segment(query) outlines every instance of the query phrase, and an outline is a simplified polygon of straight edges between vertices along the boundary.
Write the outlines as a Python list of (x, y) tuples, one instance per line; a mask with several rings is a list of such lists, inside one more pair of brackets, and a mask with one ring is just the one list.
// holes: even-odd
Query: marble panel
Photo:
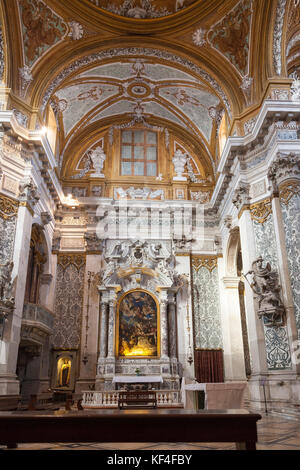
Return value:
[[(271, 327), (264, 325), (267, 366), (269, 370), (287, 369), (291, 367), (291, 357), (286, 326), (280, 327)], [(271, 212), (263, 223), (253, 220), (253, 225), (255, 238), (256, 252), (257, 257), (261, 255), (265, 263), (268, 261), (273, 269), (278, 270), (278, 259), (273, 220), (273, 215)]]
[(295, 314), (298, 331), (298, 336), (300, 339), (300, 286), (299, 282), (300, 276), (300, 240), (299, 236), (300, 218), (300, 195), (295, 194), (285, 203), (282, 199), (281, 205), (286, 242), (286, 246), (288, 257), (288, 263), (292, 290), (295, 310)]
[(192, 277), (193, 305), (194, 341), (194, 347), (211, 349), (222, 348), (222, 333), (220, 317), (219, 292), (218, 281), (218, 276), (217, 265), (213, 269), (203, 266), (198, 269), (193, 266)]
[(57, 265), (57, 274), (54, 313), (55, 314), (54, 327), (54, 331), (52, 339), (53, 348), (68, 349), (77, 349), (80, 344), (81, 329), (83, 302), (84, 276), (85, 270), (85, 264), (78, 264), (72, 261), (72, 257), (65, 256), (63, 263)]

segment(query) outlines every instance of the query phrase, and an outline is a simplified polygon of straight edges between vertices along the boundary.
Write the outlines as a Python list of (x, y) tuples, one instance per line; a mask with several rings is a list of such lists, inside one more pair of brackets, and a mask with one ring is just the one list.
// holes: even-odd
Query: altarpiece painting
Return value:
[(120, 357), (159, 357), (160, 340), (158, 323), (159, 319), (159, 306), (157, 300), (149, 293), (139, 289), (133, 291), (129, 291), (120, 298), (118, 306), (117, 337), (117, 355)]

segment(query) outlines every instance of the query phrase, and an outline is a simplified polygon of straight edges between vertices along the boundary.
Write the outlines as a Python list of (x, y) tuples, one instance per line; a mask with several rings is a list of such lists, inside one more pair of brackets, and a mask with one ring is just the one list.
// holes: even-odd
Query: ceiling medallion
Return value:
[(132, 82), (127, 88), (127, 93), (131, 96), (135, 98), (144, 98), (148, 97), (151, 93), (151, 88), (147, 85), (144, 83), (142, 84), (138, 82)]
[(87, 0), (90, 2), (108, 12), (124, 17), (138, 19), (150, 19), (168, 16), (178, 12), (193, 4), (196, 0), (118, 0), (110, 1), (106, 0)]

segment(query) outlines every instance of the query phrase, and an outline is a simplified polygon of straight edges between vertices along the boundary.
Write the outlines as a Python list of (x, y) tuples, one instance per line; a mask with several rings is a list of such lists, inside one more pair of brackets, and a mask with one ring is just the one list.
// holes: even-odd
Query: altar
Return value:
[(111, 381), (114, 383), (123, 383), (127, 384), (138, 383), (163, 383), (163, 379), (162, 376), (143, 376), (139, 375), (132, 376), (134, 375), (129, 375), (125, 376), (123, 375), (121, 376), (114, 376), (113, 380)]
[(113, 377), (112, 383), (116, 385), (116, 390), (124, 390), (124, 388), (128, 390), (152, 390), (161, 388), (159, 384), (163, 384), (163, 377), (156, 375), (120, 375)]
[(243, 382), (213, 383), (198, 383), (196, 382), (187, 384), (183, 378), (181, 390), (183, 404), (185, 409), (191, 409), (196, 410), (199, 405), (199, 399), (197, 395), (199, 392), (203, 392), (203, 409), (239, 409), (243, 408), (245, 391), (246, 391), (247, 383)]
[(171, 267), (175, 264), (171, 241), (154, 241), (148, 242), (124, 240), (106, 240), (103, 246), (106, 267), (102, 275), (98, 286), (100, 306), (100, 339), (95, 391), (111, 392), (131, 387), (136, 383), (144, 388), (178, 392), (180, 388), (177, 337), (177, 305), (176, 296), (184, 281)]

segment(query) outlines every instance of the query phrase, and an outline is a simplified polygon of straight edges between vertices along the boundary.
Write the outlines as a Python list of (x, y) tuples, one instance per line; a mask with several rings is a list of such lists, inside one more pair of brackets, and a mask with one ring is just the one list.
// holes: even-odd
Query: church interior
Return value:
[[(300, 431), (293, 420), (299, 419), (300, 397), (300, 0), (1, 0), (0, 13), (0, 411), (54, 408), (63, 402), (75, 412), (118, 410), (130, 395), (161, 410), (246, 409), (263, 414), (266, 410), (278, 424), (287, 416), (299, 441), (290, 444), (300, 448)], [(271, 433), (272, 421), (263, 424)]]

